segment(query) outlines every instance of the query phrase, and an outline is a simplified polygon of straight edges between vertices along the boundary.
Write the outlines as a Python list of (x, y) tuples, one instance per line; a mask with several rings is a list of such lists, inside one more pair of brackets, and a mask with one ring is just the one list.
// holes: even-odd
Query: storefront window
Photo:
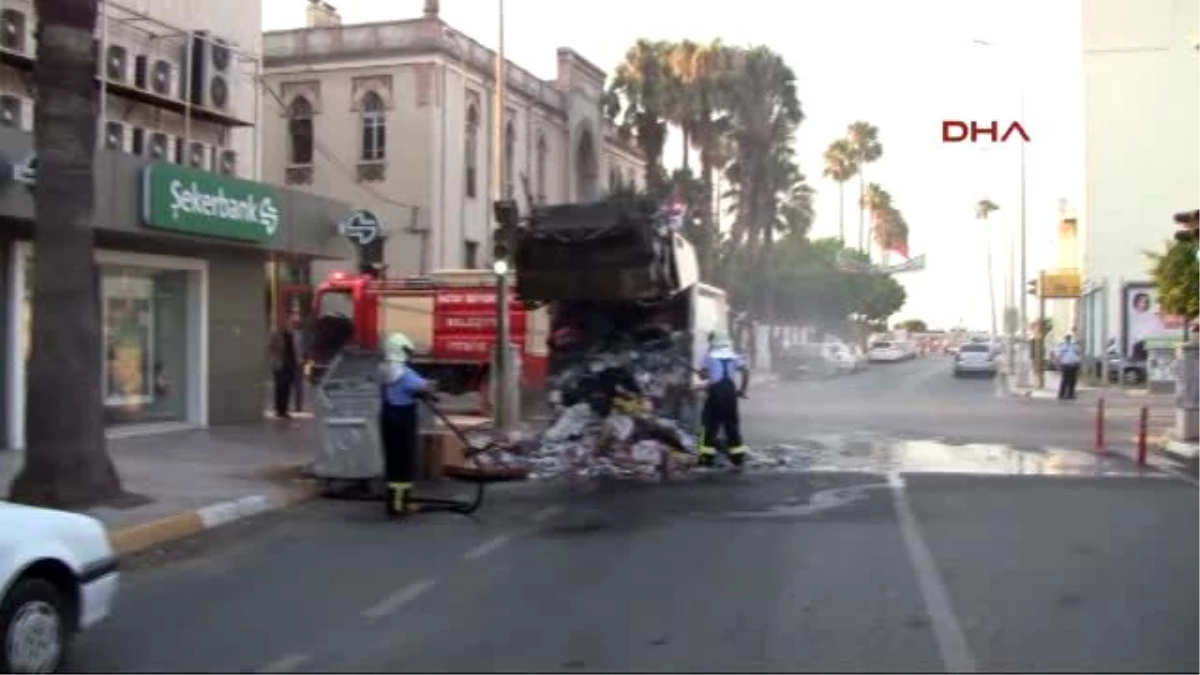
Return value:
[[(102, 384), (106, 425), (112, 426), (136, 423), (182, 421), (187, 420), (189, 388), (189, 363), (188, 271), (101, 264), (99, 293), (101, 301), (103, 365)], [(29, 356), (30, 336), (30, 299), (32, 288), (32, 264), (26, 266), (25, 302), (24, 313), (26, 360)]]

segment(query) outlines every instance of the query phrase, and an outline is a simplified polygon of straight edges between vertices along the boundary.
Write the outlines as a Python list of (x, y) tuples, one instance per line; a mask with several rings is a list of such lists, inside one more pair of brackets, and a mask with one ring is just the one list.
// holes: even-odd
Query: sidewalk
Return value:
[[(1056, 400), (1061, 380), (1061, 373), (1054, 371), (1045, 371), (1043, 387), (1037, 389), (1034, 382), (1034, 373), (1029, 373), (1030, 387), (1018, 387), (1016, 375), (1005, 374), (1006, 384), (1010, 393), (1015, 396), (1030, 397), (1030, 398)], [(1097, 391), (1098, 388), (1079, 381), (1076, 386), (1076, 395)]]
[[(175, 432), (109, 440), (108, 447), (126, 492), (132, 495), (120, 504), (96, 507), (86, 512), (105, 523), (118, 554), (130, 553), (311, 498), (316, 494), (315, 486), (303, 477), (303, 468), (312, 461), (317, 441), (316, 424), (310, 419), (297, 419), (289, 423), (269, 420), (262, 423)], [(5, 494), (24, 460), (20, 451), (0, 451), (0, 488)]]

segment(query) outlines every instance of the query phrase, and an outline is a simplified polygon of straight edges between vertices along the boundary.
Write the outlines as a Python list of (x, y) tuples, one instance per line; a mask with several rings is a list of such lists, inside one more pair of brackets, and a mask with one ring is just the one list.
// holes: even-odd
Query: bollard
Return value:
[(1099, 454), (1105, 454), (1106, 452), (1104, 433), (1104, 420), (1105, 402), (1104, 397), (1100, 397), (1097, 402), (1097, 407), (1095, 425), (1095, 452)]
[(1138, 427), (1137, 446), (1137, 465), (1140, 467), (1145, 467), (1147, 459), (1147, 444), (1148, 412), (1148, 406), (1142, 406), (1140, 410), (1140, 415)]

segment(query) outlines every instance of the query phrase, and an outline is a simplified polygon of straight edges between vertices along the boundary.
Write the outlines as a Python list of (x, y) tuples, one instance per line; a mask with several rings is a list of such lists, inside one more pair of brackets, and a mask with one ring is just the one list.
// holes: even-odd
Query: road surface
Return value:
[(1069, 451), (1069, 442), (1085, 447), (1069, 409), (998, 398), (991, 380), (953, 380), (946, 361), (924, 360), (880, 368), (838, 381), (761, 387), (745, 405), (749, 439), (756, 446), (787, 445), (794, 460), (782, 469), (695, 477), (665, 485), (608, 484), (566, 499), (565, 489), (547, 485), (506, 486), (476, 520), (429, 514), (401, 524), (385, 522), (375, 503), (321, 501), (233, 526), (132, 559), (115, 619), (82, 639), (72, 667), (79, 671), (233, 672), (848, 671), (894, 672), (1045, 671), (1197, 672), (1198, 530), (1196, 487), (1168, 474), (1138, 471), (1125, 460)]

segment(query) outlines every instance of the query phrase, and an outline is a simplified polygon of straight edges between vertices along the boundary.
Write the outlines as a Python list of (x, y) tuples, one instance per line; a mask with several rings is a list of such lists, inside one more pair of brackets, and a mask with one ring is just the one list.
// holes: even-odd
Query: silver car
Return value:
[(969, 343), (961, 346), (958, 353), (955, 357), (953, 373), (955, 377), (961, 377), (967, 375), (979, 375), (993, 377), (997, 374), (996, 351), (987, 343)]

